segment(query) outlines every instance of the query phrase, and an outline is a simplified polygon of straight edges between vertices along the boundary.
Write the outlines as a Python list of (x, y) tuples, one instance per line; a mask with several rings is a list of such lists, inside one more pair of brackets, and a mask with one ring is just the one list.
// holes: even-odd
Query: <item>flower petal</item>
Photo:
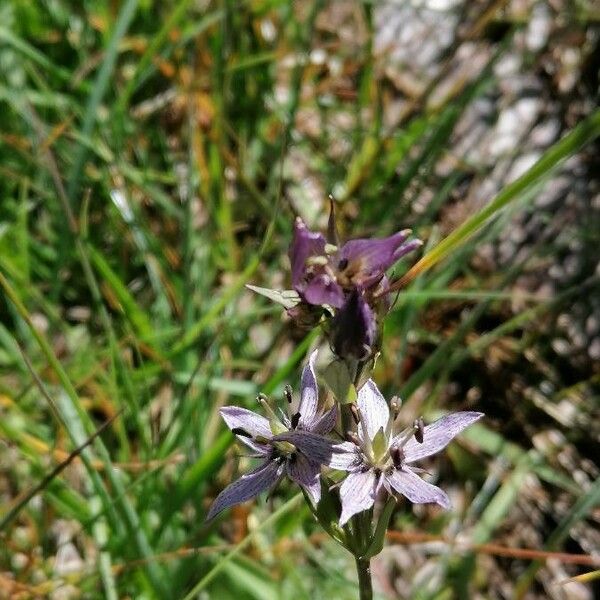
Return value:
[(320, 471), (320, 464), (307, 458), (302, 454), (296, 453), (293, 458), (287, 461), (287, 473), (290, 478), (304, 489), (308, 494), (315, 506), (318, 504), (321, 496)]
[(355, 289), (349, 295), (345, 303), (332, 320), (331, 331), (332, 346), (336, 355), (342, 358), (351, 357), (361, 359), (369, 354), (375, 340), (377, 330), (375, 316), (372, 310), (359, 290)]
[(273, 442), (282, 441), (286, 441), (291, 443), (302, 453), (308, 458), (320, 464), (328, 464), (335, 450), (336, 443), (335, 442), (316, 433), (302, 430), (292, 430), (277, 435), (272, 438)]
[(337, 421), (337, 404), (334, 404), (333, 407), (324, 414), (317, 420), (314, 423), (310, 429), (315, 433), (322, 434), (326, 434), (330, 432), (335, 426)]
[(382, 428), (385, 433), (390, 417), (390, 413), (387, 403), (379, 390), (373, 380), (369, 379), (359, 390), (357, 404), (361, 418), (361, 422), (359, 426), (359, 437), (364, 440), (364, 427), (369, 439), (373, 440), (378, 431)]
[(422, 241), (418, 239), (414, 239), (402, 244), (394, 253), (393, 257), (395, 262), (407, 254), (419, 248), (423, 245)]
[(359, 239), (348, 241), (341, 249), (337, 257), (338, 265), (347, 265), (341, 272), (356, 285), (360, 287), (368, 287), (377, 281), (384, 273), (390, 267), (397, 261), (395, 253), (404, 244), (411, 230), (403, 230), (391, 236), (381, 239)]
[(247, 409), (235, 406), (227, 406), (220, 409), (220, 413), (225, 422), (230, 429), (242, 429), (248, 433), (253, 437), (260, 436), (267, 438), (273, 437), (269, 423), (266, 418), (254, 412)]
[(404, 496), (413, 503), (436, 503), (446, 509), (450, 508), (450, 501), (446, 493), (441, 489), (433, 485), (426, 482), (410, 470), (402, 470), (394, 469), (391, 474), (385, 476), (387, 481), (396, 491)]
[(310, 354), (308, 363), (302, 371), (300, 387), (300, 400), (298, 408), (300, 415), (299, 422), (300, 428), (310, 430), (317, 414), (318, 400), (318, 388), (315, 373), (314, 364), (319, 350), (316, 350)]
[(360, 450), (353, 442), (344, 442), (333, 445), (332, 449), (332, 453), (327, 463), (323, 463), (331, 468), (346, 471), (353, 471), (359, 468), (362, 464)]
[(269, 439), (273, 436), (268, 420), (262, 416), (252, 411), (236, 406), (227, 406), (220, 409), (220, 413), (226, 424), (232, 431), (237, 430), (242, 430), (252, 437), (236, 434), (237, 439), (256, 452), (260, 455), (264, 455), (268, 453), (268, 447), (263, 444), (256, 443), (253, 438), (258, 436)]
[(298, 288), (301, 284), (305, 270), (305, 264), (307, 259), (312, 256), (317, 256), (324, 255), (326, 240), (322, 234), (313, 232), (308, 229), (302, 220), (298, 217), (295, 222), (293, 240), (289, 250), (289, 255), (291, 264), (292, 278), (292, 284), (294, 288)]
[(278, 463), (274, 461), (265, 461), (256, 469), (244, 475), (224, 489), (217, 497), (213, 503), (205, 520), (210, 520), (223, 510), (229, 507), (246, 501), (258, 495), (272, 486), (277, 482), (283, 472), (284, 468), (283, 464)]
[(376, 476), (372, 470), (349, 473), (340, 487), (340, 498), (342, 506), (342, 510), (339, 524), (342, 526), (354, 515), (368, 509), (373, 505), (375, 498), (375, 494)]
[(419, 443), (414, 437), (407, 442), (403, 449), (405, 463), (411, 463), (432, 455), (440, 451), (448, 445), (450, 441), (467, 427), (485, 415), (479, 412), (466, 411), (460, 412), (452, 413), (443, 417), (431, 424), (425, 427), (423, 431), (423, 443)]
[(314, 276), (301, 292), (306, 302), (315, 305), (329, 305), (335, 308), (341, 308), (344, 303), (344, 294), (342, 289), (334, 279), (327, 274), (323, 273)]

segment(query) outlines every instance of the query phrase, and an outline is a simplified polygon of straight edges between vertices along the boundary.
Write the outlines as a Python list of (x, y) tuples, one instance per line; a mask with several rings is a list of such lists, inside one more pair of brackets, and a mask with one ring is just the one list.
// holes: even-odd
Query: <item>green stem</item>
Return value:
[(357, 556), (355, 558), (358, 577), (359, 585), (359, 600), (372, 600), (373, 596), (370, 563), (370, 559), (361, 558)]

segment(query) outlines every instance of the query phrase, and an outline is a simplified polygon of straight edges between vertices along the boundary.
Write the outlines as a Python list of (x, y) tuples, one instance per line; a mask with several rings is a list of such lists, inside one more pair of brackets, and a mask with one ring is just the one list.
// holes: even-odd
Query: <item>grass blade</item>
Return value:
[(501, 191), (494, 200), (452, 232), (423, 257), (394, 285), (392, 289), (400, 289), (419, 274), (429, 269), (448, 256), (500, 211), (510, 204), (518, 199), (527, 191), (554, 172), (562, 162), (600, 134), (600, 108), (548, 150), (544, 154), (528, 171)]

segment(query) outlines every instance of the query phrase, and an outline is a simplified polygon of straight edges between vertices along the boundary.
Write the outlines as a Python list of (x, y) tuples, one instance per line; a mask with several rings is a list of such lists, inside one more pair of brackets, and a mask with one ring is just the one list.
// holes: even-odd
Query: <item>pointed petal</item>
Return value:
[(223, 510), (234, 505), (244, 502), (258, 495), (272, 486), (277, 482), (283, 471), (284, 467), (282, 464), (272, 461), (265, 461), (256, 469), (244, 475), (224, 489), (217, 497), (213, 503), (210, 509), (206, 520), (210, 520)]
[(308, 229), (302, 220), (298, 217), (295, 222), (293, 240), (289, 250), (289, 254), (291, 265), (293, 287), (297, 289), (301, 285), (305, 269), (305, 264), (307, 259), (312, 256), (324, 255), (324, 251), (326, 240), (322, 234), (313, 232)]
[(441, 489), (433, 485), (426, 482), (410, 470), (400, 470), (394, 469), (391, 474), (386, 476), (387, 481), (396, 491), (404, 496), (413, 503), (436, 503), (446, 509), (450, 509), (450, 501), (446, 493)]
[(236, 434), (237, 439), (257, 453), (263, 456), (269, 452), (268, 447), (263, 444), (256, 443), (252, 438), (259, 436), (268, 439), (272, 438), (272, 432), (268, 420), (255, 412), (236, 406), (227, 406), (220, 409), (220, 413), (228, 427), (232, 430), (240, 429), (248, 433), (251, 437)]
[(482, 417), (483, 413), (470, 411), (452, 413), (443, 417), (431, 424), (425, 427), (423, 433), (423, 443), (419, 443), (414, 437), (409, 440), (403, 448), (405, 459), (404, 463), (411, 463), (432, 455), (440, 451), (448, 445), (451, 440), (467, 427)]
[(287, 474), (291, 479), (305, 489), (315, 506), (318, 504), (321, 496), (320, 471), (320, 467), (319, 463), (310, 460), (300, 453), (296, 453), (293, 460), (288, 460), (287, 465)]
[(381, 239), (359, 239), (348, 241), (341, 249), (338, 255), (338, 265), (347, 264), (343, 271), (355, 284), (361, 287), (368, 287), (377, 281), (384, 273), (390, 267), (397, 261), (395, 253), (404, 244), (411, 230), (403, 230), (391, 236)]
[(388, 422), (390, 418), (390, 413), (387, 403), (379, 390), (373, 380), (369, 379), (359, 390), (357, 404), (361, 418), (361, 422), (359, 426), (359, 436), (363, 439), (364, 433), (363, 428), (366, 428), (366, 432), (368, 436), (369, 440), (373, 440), (378, 431), (383, 428), (384, 432), (387, 431)]
[(362, 464), (360, 450), (353, 442), (344, 442), (333, 445), (331, 455), (327, 463), (323, 463), (331, 468), (346, 471), (353, 471), (358, 469)]
[(333, 349), (336, 355), (342, 358), (351, 357), (361, 359), (368, 355), (375, 340), (377, 329), (375, 315), (359, 290), (355, 289), (349, 295), (345, 303), (332, 320), (331, 335)]
[(323, 305), (327, 304), (336, 308), (341, 308), (344, 303), (344, 294), (342, 289), (334, 279), (325, 273), (321, 273), (313, 277), (310, 282), (306, 285), (302, 291), (302, 295), (307, 302), (314, 305)]
[(342, 526), (354, 515), (368, 509), (373, 505), (375, 498), (376, 475), (370, 469), (369, 471), (349, 473), (340, 487), (340, 498), (342, 506), (342, 511), (339, 524)]
[(272, 438), (274, 442), (279, 441), (286, 441), (291, 443), (302, 453), (308, 458), (320, 464), (328, 464), (331, 459), (336, 444), (331, 440), (320, 435), (312, 432), (300, 430), (294, 430), (282, 433), (277, 435)]
[(226, 424), (231, 430), (239, 428), (247, 432), (253, 437), (260, 436), (267, 438), (273, 437), (269, 423), (266, 418), (252, 411), (236, 406), (227, 406), (220, 409), (220, 413)]
[(407, 254), (419, 248), (423, 245), (422, 241), (418, 239), (413, 239), (403, 244), (398, 248), (396, 250), (393, 257), (395, 262)]
[(333, 407), (324, 414), (317, 420), (314, 423), (311, 428), (311, 431), (318, 434), (326, 434), (332, 431), (336, 424), (337, 420), (337, 404), (334, 404)]
[(301, 428), (310, 430), (317, 414), (318, 400), (318, 388), (316, 379), (314, 365), (319, 350), (316, 350), (310, 354), (308, 363), (302, 371), (300, 387), (300, 401), (298, 409), (300, 416), (299, 424)]

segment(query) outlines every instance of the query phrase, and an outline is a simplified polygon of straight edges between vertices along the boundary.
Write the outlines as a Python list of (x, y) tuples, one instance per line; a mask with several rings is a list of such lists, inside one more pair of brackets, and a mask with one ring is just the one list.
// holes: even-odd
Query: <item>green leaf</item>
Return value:
[(119, 302), (125, 314), (131, 323), (134, 329), (143, 341), (148, 342), (153, 336), (153, 328), (146, 314), (140, 307), (130, 293), (126, 286), (104, 258), (91, 244), (88, 244), (88, 249), (91, 261), (95, 268), (115, 295)]
[(385, 542), (385, 538), (390, 519), (396, 506), (396, 500), (390, 496), (387, 501), (379, 517), (371, 543), (364, 555), (360, 558), (369, 559), (378, 554), (382, 551)]
[(226, 565), (248, 546), (253, 539), (264, 529), (275, 523), (289, 512), (297, 507), (298, 504), (303, 497), (301, 493), (299, 493), (289, 500), (276, 511), (266, 519), (255, 529), (249, 534), (227, 554), (219, 560), (215, 566), (207, 573), (206, 573), (182, 600), (191, 600), (197, 596), (199, 592), (203, 590)]

